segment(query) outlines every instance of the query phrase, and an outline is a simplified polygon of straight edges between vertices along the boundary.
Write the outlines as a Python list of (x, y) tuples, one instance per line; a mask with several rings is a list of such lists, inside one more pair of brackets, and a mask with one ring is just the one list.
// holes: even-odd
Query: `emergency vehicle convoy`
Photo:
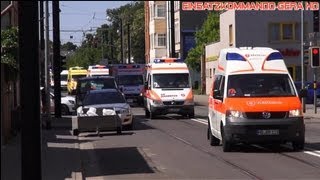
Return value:
[[(222, 142), (224, 152), (229, 152), (236, 143), (282, 143), (291, 142), (294, 150), (303, 150), (305, 141), (305, 126), (299, 98), (297, 91), (280, 52), (271, 48), (257, 47), (251, 48), (247, 46), (242, 48), (230, 48), (221, 50), (220, 52), (209, 98), (208, 127), (207, 135), (211, 145), (216, 146)], [(305, 96), (305, 92), (301, 91), (299, 96)]]
[(133, 102), (137, 103), (141, 105), (143, 104), (143, 96), (142, 96), (144, 85), (144, 75), (145, 65), (143, 64), (113, 64), (111, 67), (111, 75), (115, 77), (117, 82), (118, 87), (124, 94), (128, 103), (133, 103)]
[(109, 67), (108, 67), (104, 65), (92, 65), (94, 66), (89, 66), (88, 68), (87, 77), (102, 76), (109, 76)]
[(145, 115), (151, 119), (157, 115), (172, 114), (170, 113), (178, 114), (192, 118), (194, 117), (194, 99), (192, 90), (191, 81), (189, 70), (186, 64), (182, 60), (175, 58), (163, 58), (161, 59), (154, 59), (154, 61), (146, 65), (146, 79), (144, 97)]
[(77, 81), (79, 78), (86, 77), (87, 75), (87, 70), (82, 67), (77, 66), (75, 67), (70, 67), (68, 73), (68, 79), (67, 77), (68, 82), (67, 86), (68, 94), (74, 94), (77, 86)]

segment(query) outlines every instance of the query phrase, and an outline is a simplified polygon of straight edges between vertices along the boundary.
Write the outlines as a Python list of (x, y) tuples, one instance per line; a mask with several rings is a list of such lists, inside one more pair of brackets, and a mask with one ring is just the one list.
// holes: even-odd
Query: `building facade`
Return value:
[[(216, 61), (221, 49), (231, 47), (270, 47), (278, 50), (283, 54), (285, 62), (294, 81), (301, 81), (302, 77), (301, 70), (301, 56), (305, 56), (301, 51), (301, 11), (238, 11), (230, 10), (220, 14), (220, 41), (207, 45), (205, 50), (206, 54), (206, 92), (208, 95), (217, 63)], [(314, 26), (313, 19), (313, 11), (304, 11), (304, 24), (303, 29), (304, 42), (309, 39), (309, 35), (313, 33)], [(304, 71), (304, 75), (308, 81), (313, 81), (313, 72), (311, 69), (310, 65), (306, 65)]]

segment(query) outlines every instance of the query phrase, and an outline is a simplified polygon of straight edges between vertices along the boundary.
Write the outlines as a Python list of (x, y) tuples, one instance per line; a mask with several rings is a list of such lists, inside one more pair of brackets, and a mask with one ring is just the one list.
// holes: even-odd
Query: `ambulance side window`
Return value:
[(221, 93), (222, 98), (223, 100), (223, 97), (225, 89), (225, 76), (222, 76), (221, 84), (220, 85), (220, 89), (219, 89)]
[(221, 94), (220, 90), (222, 77), (221, 75), (215, 75), (213, 88), (213, 92), (212, 92), (214, 99), (221, 99), (220, 96), (221, 98)]

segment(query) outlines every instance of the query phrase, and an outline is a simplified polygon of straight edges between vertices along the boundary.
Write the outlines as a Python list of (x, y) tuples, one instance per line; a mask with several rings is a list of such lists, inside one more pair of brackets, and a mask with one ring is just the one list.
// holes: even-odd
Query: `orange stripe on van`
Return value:
[(145, 94), (146, 98), (154, 100), (161, 100), (160, 96), (154, 91), (152, 90), (146, 90)]
[(227, 109), (228, 110), (235, 110), (243, 112), (261, 112), (265, 111), (267, 112), (286, 111), (298, 109), (301, 109), (301, 103), (298, 97), (254, 97), (246, 98), (242, 97), (238, 98), (234, 97), (232, 98), (225, 98), (224, 102), (223, 103), (219, 103), (220, 100), (212, 99), (209, 105), (209, 108), (225, 114)]
[(190, 90), (186, 97), (186, 100), (193, 100), (194, 98), (192, 90)]

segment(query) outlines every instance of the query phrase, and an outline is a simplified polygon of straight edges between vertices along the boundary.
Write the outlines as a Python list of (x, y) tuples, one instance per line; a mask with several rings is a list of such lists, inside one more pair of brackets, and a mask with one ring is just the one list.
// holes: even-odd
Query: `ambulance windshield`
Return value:
[(156, 88), (190, 88), (189, 78), (189, 74), (187, 73), (180, 73), (178, 74), (154, 74), (153, 77), (153, 87)]
[(118, 78), (118, 85), (143, 85), (143, 76), (141, 75), (119, 75)]
[(230, 75), (228, 80), (227, 93), (227, 97), (275, 97), (292, 96), (296, 96), (294, 89), (294, 86), (291, 81), (287, 74), (243, 74), (239, 75)]

